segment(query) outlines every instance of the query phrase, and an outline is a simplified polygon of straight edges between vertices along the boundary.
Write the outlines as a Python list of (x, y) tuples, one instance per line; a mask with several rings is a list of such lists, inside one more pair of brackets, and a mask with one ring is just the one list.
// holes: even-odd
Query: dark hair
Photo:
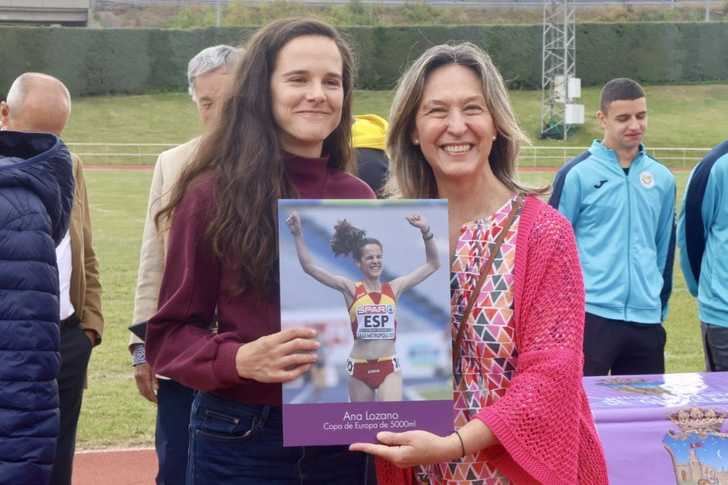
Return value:
[(622, 100), (633, 100), (645, 97), (645, 93), (640, 84), (633, 80), (628, 78), (616, 78), (607, 82), (601, 90), (600, 101), (600, 110), (606, 114), (609, 106), (612, 102)]
[(351, 147), (353, 64), (351, 51), (336, 29), (322, 21), (306, 18), (276, 20), (257, 31), (248, 42), (243, 58), (237, 67), (229, 94), (222, 104), (218, 120), (202, 141), (195, 157), (182, 173), (172, 193), (170, 203), (155, 216), (158, 225), (161, 217), (169, 218), (193, 180), (207, 171), (215, 175), (214, 214), (206, 233), (217, 257), (234, 266), (240, 273), (240, 290), (250, 288), (263, 293), (274, 289), (277, 279), (277, 245), (276, 204), (278, 199), (297, 197), (297, 192), (286, 171), (277, 127), (272, 110), (271, 78), (279, 52), (289, 41), (304, 36), (323, 36), (335, 42), (342, 59), (342, 84), (344, 97), (340, 125), (323, 141), (323, 152), (329, 156), (329, 167), (349, 171), (353, 160)]
[(366, 237), (366, 231), (355, 227), (346, 220), (341, 220), (334, 226), (334, 235), (331, 241), (331, 248), (336, 256), (343, 254), (345, 255), (350, 253), (355, 261), (361, 260), (361, 254), (363, 247), (369, 244), (376, 244), (383, 250), (381, 242), (376, 239)]

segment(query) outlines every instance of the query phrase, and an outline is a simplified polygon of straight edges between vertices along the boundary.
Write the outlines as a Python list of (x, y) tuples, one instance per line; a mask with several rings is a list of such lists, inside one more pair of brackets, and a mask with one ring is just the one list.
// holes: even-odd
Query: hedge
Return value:
[[(146, 29), (103, 29), (0, 27), (0, 93), (4, 93), (17, 75), (26, 71), (42, 71), (62, 78), (75, 95), (112, 94), (184, 89), (187, 60), (202, 48), (219, 43), (239, 44), (253, 32), (254, 28), (236, 28), (181, 30)], [(585, 85), (600, 84), (613, 77), (628, 76), (646, 83), (686, 83), (728, 80), (728, 27), (727, 23), (632, 23), (628, 24), (577, 24), (577, 74)], [(539, 88), (541, 72), (541, 26), (506, 26), (351, 27), (340, 29), (353, 45), (358, 61), (358, 86), (367, 89), (391, 89), (404, 68), (428, 46), (449, 41), (471, 41), (489, 51), (511, 88)]]

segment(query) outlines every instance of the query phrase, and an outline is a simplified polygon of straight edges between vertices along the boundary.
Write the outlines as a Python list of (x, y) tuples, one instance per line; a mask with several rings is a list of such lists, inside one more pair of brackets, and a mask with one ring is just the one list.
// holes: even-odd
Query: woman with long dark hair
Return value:
[[(336, 30), (324, 23), (309, 19), (289, 19), (271, 23), (257, 32), (247, 44), (246, 54), (236, 69), (232, 89), (222, 106), (218, 123), (202, 141), (195, 159), (182, 174), (169, 203), (157, 216), (157, 223), (171, 218), (166, 267), (161, 287), (158, 313), (150, 320), (147, 333), (147, 356), (155, 371), (199, 391), (192, 406), (187, 484), (329, 483), (350, 484), (365, 483), (365, 457), (341, 447), (282, 447), (281, 385), (306, 373), (316, 361), (315, 331), (298, 327), (281, 331), (277, 273), (276, 203), (279, 198), (373, 198), (373, 193), (363, 182), (346, 173), (351, 163), (351, 132), (352, 60), (350, 50)], [(218, 332), (208, 330), (215, 319)]]
[(348, 384), (349, 395), (352, 402), (367, 401), (398, 401), (402, 399), (402, 378), (395, 351), (395, 341), (397, 329), (396, 312), (397, 300), (404, 292), (422, 282), (439, 268), (439, 260), (433, 234), (427, 221), (423, 216), (416, 214), (407, 217), (407, 222), (421, 232), (426, 254), (426, 262), (412, 272), (387, 282), (381, 282), (383, 269), (383, 244), (378, 240), (367, 236), (365, 231), (354, 226), (344, 219), (335, 226), (331, 246), (335, 255), (351, 255), (362, 275), (361, 281), (354, 281), (342, 275), (333, 274), (316, 263), (306, 247), (300, 217), (295, 211), (286, 219), (295, 241), (298, 259), (304, 271), (319, 282), (342, 293), (350, 316), (354, 343), (347, 362), (347, 371), (350, 376)]
[[(584, 311), (584, 290), (575, 239), (569, 222), (536, 196), (544, 191), (524, 187), (515, 180), (515, 164), (521, 143), (527, 140), (516, 121), (503, 80), (489, 56), (471, 43), (433, 46), (417, 59), (400, 80), (391, 109), (388, 147), (395, 179), (391, 188), (407, 198), (448, 198), (451, 262), (451, 321), (454, 361), (454, 433), (442, 437), (423, 431), (378, 434), (381, 444), (355, 444), (350, 448), (371, 452), (403, 467), (419, 465), (425, 480), (433, 484), (607, 484), (606, 466), (582, 382)], [(380, 485), (405, 483), (414, 477), (392, 467), (380, 466)]]

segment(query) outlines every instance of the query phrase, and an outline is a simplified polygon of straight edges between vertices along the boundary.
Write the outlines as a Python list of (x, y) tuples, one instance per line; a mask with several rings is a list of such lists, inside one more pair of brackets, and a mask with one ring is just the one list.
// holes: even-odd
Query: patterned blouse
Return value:
[[(489, 406), (505, 394), (514, 373), (517, 357), (514, 340), (513, 303), (513, 293), (516, 240), (520, 215), (519, 210), (493, 263), (493, 269), (483, 284), (480, 294), (472, 309), (461, 343), (461, 358), (454, 371), (455, 382), (453, 396), (455, 415), (454, 429), (459, 429), (472, 419), (484, 407)], [(508, 218), (516, 195), (490, 217), (466, 223), (461, 229), (451, 267), (451, 325), (454, 341), (471, 292), (477, 284), (482, 266), (489, 259), (489, 253)], [(425, 483), (453, 485), (496, 485), (507, 484), (508, 480), (496, 470), (490, 467), (479, 452), (451, 462), (421, 467), (421, 476)]]

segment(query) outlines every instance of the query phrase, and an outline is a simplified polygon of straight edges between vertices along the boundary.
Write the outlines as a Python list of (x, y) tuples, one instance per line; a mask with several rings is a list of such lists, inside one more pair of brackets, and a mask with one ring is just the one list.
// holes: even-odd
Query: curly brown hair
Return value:
[(332, 250), (336, 256), (350, 254), (355, 261), (360, 261), (363, 247), (369, 244), (376, 244), (383, 250), (381, 242), (374, 238), (365, 237), (367, 232), (354, 226), (344, 219), (338, 222), (334, 228), (334, 235), (330, 244)]

